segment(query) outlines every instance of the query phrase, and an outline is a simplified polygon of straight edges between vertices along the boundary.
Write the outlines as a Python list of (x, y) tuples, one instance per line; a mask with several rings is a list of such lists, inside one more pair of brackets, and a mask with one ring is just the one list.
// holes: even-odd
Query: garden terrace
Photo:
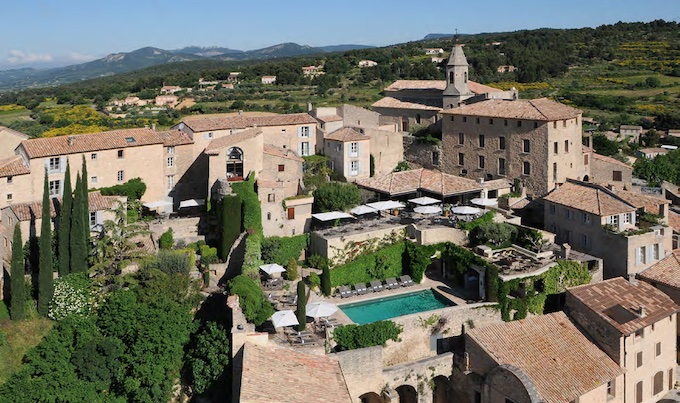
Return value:
[(555, 265), (556, 255), (552, 250), (548, 250), (540, 252), (533, 252), (513, 244), (510, 248), (494, 250), (487, 246), (481, 245), (476, 248), (488, 262), (493, 264), (498, 267), (500, 280), (507, 281), (513, 279), (539, 275), (547, 271)]

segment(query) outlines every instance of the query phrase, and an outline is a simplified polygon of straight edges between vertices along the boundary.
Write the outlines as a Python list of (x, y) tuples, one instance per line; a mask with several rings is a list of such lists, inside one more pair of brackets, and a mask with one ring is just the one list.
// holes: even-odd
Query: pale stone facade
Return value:
[(15, 155), (14, 150), (22, 141), (26, 140), (30, 137), (23, 133), (21, 133), (3, 126), (0, 126), (0, 143), (3, 147), (0, 147), (0, 160), (11, 157)]

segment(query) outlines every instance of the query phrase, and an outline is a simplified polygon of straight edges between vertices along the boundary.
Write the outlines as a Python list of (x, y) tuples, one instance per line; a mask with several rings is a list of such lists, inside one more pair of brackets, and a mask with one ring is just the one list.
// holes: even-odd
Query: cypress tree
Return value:
[(83, 203), (84, 229), (84, 235), (86, 250), (87, 255), (89, 255), (90, 235), (90, 217), (88, 191), (88, 176), (86, 164), (86, 159), (83, 153), (82, 160), (82, 177), (81, 175), (83, 198)]
[(305, 285), (303, 281), (299, 281), (297, 285), (297, 307), (296, 314), (299, 324), (297, 327), (297, 331), (303, 331), (306, 326), (306, 302)]
[(25, 273), (22, 242), (20, 226), (17, 224), (15, 226), (12, 246), (11, 263), (11, 269), (10, 296), (11, 298), (10, 313), (12, 320), (19, 320), (25, 318), (25, 312), (26, 294), (24, 277)]
[(329, 264), (325, 264), (322, 270), (322, 274), (320, 278), (321, 284), (321, 289), (322, 293), (326, 296), (330, 296), (331, 290), (331, 286), (330, 271), (328, 265)]
[(42, 204), (41, 228), (39, 244), (39, 251), (40, 255), (39, 260), (38, 297), (38, 311), (41, 315), (46, 316), (48, 312), (50, 302), (53, 295), (53, 265), (52, 244), (51, 225), (50, 202), (47, 170), (45, 170), (44, 189)]
[(77, 174), (74, 194), (72, 215), (70, 236), (71, 272), (83, 272), (87, 271), (87, 247), (85, 243), (84, 228), (85, 226), (83, 210), (84, 206), (83, 200), (82, 183), (80, 174)]
[(70, 267), (71, 263), (70, 258), (70, 236), (73, 201), (72, 186), (70, 176), (70, 168), (68, 162), (67, 163), (65, 174), (64, 192), (59, 217), (58, 248), (58, 269), (60, 278), (70, 273)]

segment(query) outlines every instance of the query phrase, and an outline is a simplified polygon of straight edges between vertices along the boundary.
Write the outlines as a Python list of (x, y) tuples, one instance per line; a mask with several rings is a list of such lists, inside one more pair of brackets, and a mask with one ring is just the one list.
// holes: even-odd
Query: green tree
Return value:
[(82, 212), (83, 216), (83, 222), (85, 223), (84, 230), (84, 238), (86, 253), (89, 252), (90, 242), (90, 218), (88, 181), (88, 176), (85, 156), (83, 153), (82, 158), (82, 168), (81, 185), (83, 200)]
[(88, 268), (88, 254), (85, 235), (86, 227), (89, 232), (89, 221), (83, 221), (85, 216), (83, 212), (86, 207), (83, 198), (83, 193), (82, 188), (83, 184), (79, 173), (77, 174), (74, 195), (72, 215), (70, 235), (70, 242), (71, 248), (70, 252), (71, 258), (71, 272), (86, 272)]
[(321, 280), (321, 289), (322, 293), (326, 296), (330, 296), (331, 292), (331, 283), (330, 270), (327, 264), (323, 266), (322, 273), (320, 280)]
[(315, 210), (321, 212), (340, 211), (344, 211), (361, 204), (361, 193), (357, 186), (351, 183), (329, 182), (320, 185), (314, 192), (314, 204)]
[(20, 320), (24, 318), (26, 313), (25, 309), (26, 297), (25, 283), (24, 276), (25, 272), (23, 251), (20, 226), (16, 223), (14, 231), (12, 247), (11, 262), (10, 303), (10, 313), (12, 320)]
[(400, 161), (394, 169), (393, 172), (397, 172), (406, 171), (410, 169), (410, 166), (408, 162), (406, 161)]
[(431, 262), (431, 260), (424, 247), (410, 242), (405, 242), (406, 246), (404, 256), (405, 263), (404, 267), (414, 282), (419, 283), (421, 282), (425, 271)]
[(220, 236), (218, 254), (222, 261), (226, 261), (229, 252), (233, 244), (239, 236), (241, 232), (242, 200), (240, 196), (236, 195), (223, 197), (219, 204), (218, 215), (218, 220), (220, 223)]
[(597, 153), (603, 155), (608, 156), (612, 156), (618, 154), (619, 150), (619, 143), (615, 141), (608, 139), (605, 135), (601, 134), (595, 134), (593, 137), (593, 147)]
[(299, 323), (297, 327), (297, 331), (303, 331), (306, 327), (306, 290), (304, 282), (300, 281), (297, 285), (297, 304), (296, 315)]
[(70, 246), (70, 237), (73, 201), (72, 188), (70, 174), (70, 167), (67, 160), (64, 184), (64, 192), (58, 222), (59, 222), (58, 245), (58, 269), (60, 278), (67, 275), (71, 272)]
[(159, 239), (159, 248), (162, 250), (170, 250), (174, 244), (173, 232), (172, 228), (170, 228), (162, 234)]
[(660, 78), (651, 76), (645, 80), (645, 83), (648, 87), (655, 88), (659, 87), (661, 84)]
[(297, 262), (295, 258), (291, 258), (286, 266), (286, 272), (288, 280), (293, 280), (297, 279), (298, 275), (298, 266)]
[(42, 202), (41, 229), (39, 244), (39, 267), (38, 290), (38, 311), (42, 316), (47, 316), (49, 309), (49, 304), (53, 295), (53, 267), (52, 244), (50, 199), (48, 181), (48, 173), (45, 169), (44, 186), (44, 190)]
[(246, 275), (242, 274), (234, 278), (228, 282), (230, 294), (239, 296), (240, 306), (247, 320), (257, 326), (260, 325), (270, 318), (274, 311), (271, 303), (266, 300), (259, 284)]
[(222, 325), (213, 321), (209, 321), (194, 335), (194, 339), (187, 352), (186, 363), (188, 367), (191, 380), (192, 389), (198, 394), (204, 394), (210, 389), (226, 382), (227, 375), (226, 370), (230, 357), (229, 330)]

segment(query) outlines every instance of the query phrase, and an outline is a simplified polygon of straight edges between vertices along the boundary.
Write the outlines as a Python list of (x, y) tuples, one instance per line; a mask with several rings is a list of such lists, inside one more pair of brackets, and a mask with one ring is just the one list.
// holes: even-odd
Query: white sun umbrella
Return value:
[(325, 317), (330, 316), (338, 310), (338, 307), (334, 304), (324, 301), (318, 301), (306, 305), (306, 315), (314, 318)]
[(330, 221), (338, 219), (350, 218), (354, 218), (353, 216), (347, 213), (335, 211), (331, 212), (321, 213), (312, 214), (312, 217), (321, 221)]
[(385, 210), (404, 208), (405, 206), (404, 204), (396, 201), (390, 201), (384, 201), (369, 203), (366, 205), (380, 211)]
[(279, 273), (286, 272), (286, 269), (280, 265), (276, 264), (266, 264), (264, 265), (260, 265), (259, 268), (263, 271), (269, 275), (276, 273)]
[(350, 213), (357, 215), (361, 215), (371, 213), (376, 213), (378, 210), (375, 209), (366, 205), (360, 205), (350, 210)]
[(474, 207), (466, 206), (460, 206), (458, 207), (453, 207), (451, 211), (455, 214), (468, 215), (477, 214), (481, 212), (482, 210), (478, 208)]
[(282, 327), (299, 325), (299, 322), (294, 311), (290, 310), (281, 310), (283, 311), (278, 311), (273, 314), (271, 318), (272, 324), (276, 327)]
[(498, 203), (496, 198), (474, 198), (470, 200), (473, 204), (481, 206), (490, 206), (497, 205), (497, 202)]
[(434, 204), (442, 202), (441, 201), (437, 199), (430, 197), (425, 196), (417, 198), (408, 200), (409, 202), (420, 205), (427, 205)]
[(426, 214), (440, 214), (442, 211), (441, 207), (435, 206), (419, 206), (414, 208), (415, 213)]

